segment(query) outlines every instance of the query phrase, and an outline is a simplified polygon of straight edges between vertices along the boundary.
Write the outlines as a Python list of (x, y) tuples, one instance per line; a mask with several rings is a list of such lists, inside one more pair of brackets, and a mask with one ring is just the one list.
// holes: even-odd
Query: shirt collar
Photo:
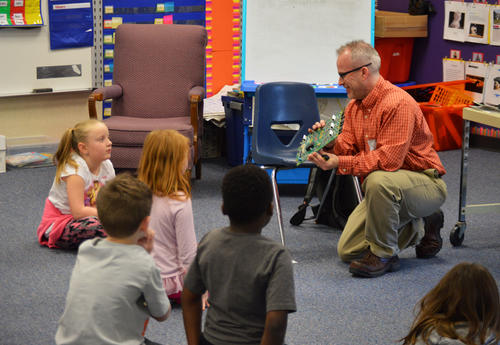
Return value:
[(379, 78), (375, 86), (368, 94), (364, 99), (360, 100), (360, 103), (363, 107), (368, 108), (373, 108), (373, 107), (379, 99), (382, 93), (383, 85), (385, 83), (385, 79), (381, 76), (379, 76)]

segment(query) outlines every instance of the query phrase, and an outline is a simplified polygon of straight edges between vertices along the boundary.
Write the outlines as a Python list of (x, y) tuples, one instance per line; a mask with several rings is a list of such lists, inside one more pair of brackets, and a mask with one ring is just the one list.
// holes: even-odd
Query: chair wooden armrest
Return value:
[(95, 102), (98, 101), (102, 101), (106, 99), (114, 98), (118, 98), (122, 96), (123, 92), (121, 86), (117, 85), (108, 86), (103, 88), (99, 88), (95, 90), (89, 95), (88, 102), (89, 114), (89, 118), (98, 119), (97, 114)]
[(196, 168), (196, 178), (199, 179), (201, 178), (201, 165), (198, 158), (199, 156), (198, 148), (201, 141), (202, 132), (202, 128), (200, 128), (202, 125), (203, 111), (203, 107), (204, 87), (196, 86), (191, 89), (188, 95), (189, 99), (190, 107), (190, 114), (191, 122), (193, 129), (193, 136), (194, 158), (193, 162)]

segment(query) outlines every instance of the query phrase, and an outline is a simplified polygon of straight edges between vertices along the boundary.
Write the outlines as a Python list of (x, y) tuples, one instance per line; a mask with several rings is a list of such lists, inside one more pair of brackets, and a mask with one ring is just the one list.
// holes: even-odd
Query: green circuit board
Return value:
[(327, 120), (325, 126), (309, 134), (304, 136), (298, 149), (297, 154), (296, 160), (298, 166), (307, 160), (308, 157), (311, 153), (320, 151), (324, 147), (338, 136), (341, 132), (344, 120), (344, 115), (342, 110), (340, 113), (332, 115), (332, 118)]

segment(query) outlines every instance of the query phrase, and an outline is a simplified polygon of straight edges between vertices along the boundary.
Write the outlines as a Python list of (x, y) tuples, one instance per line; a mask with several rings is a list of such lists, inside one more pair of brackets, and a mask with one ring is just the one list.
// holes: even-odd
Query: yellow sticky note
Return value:
[(163, 24), (163, 18), (155, 18), (154, 23), (155, 24)]
[(158, 3), (156, 8), (156, 12), (165, 12), (165, 7), (164, 3)]
[(112, 80), (110, 79), (106, 79), (108, 80), (104, 80), (104, 86), (111, 86), (112, 84)]
[(104, 112), (104, 116), (111, 116), (111, 108), (105, 108), (103, 114)]
[(107, 58), (112, 59), (114, 55), (114, 53), (112, 49), (105, 49), (104, 55), (106, 59)]
[(121, 17), (112, 17), (111, 22), (113, 30), (114, 29), (115, 29), (120, 25), (122, 24), (123, 20), (123, 18)]
[(114, 7), (112, 5), (108, 5), (107, 7), (106, 5), (104, 9), (105, 13), (106, 14), (113, 14), (114, 12)]
[(104, 36), (103, 40), (104, 44), (112, 44), (113, 42), (113, 35), (104, 35)]

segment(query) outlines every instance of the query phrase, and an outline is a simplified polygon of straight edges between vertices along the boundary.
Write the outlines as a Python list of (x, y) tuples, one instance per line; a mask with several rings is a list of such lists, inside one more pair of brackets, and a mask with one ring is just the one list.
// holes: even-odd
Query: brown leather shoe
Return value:
[(380, 276), (388, 272), (396, 271), (400, 268), (400, 264), (399, 259), (397, 255), (390, 258), (381, 258), (368, 251), (362, 259), (352, 261), (349, 267), (349, 272), (356, 276), (368, 277), (369, 278)]
[(444, 222), (444, 215), (441, 209), (429, 216), (424, 218), (425, 226), (425, 234), (418, 245), (416, 247), (416, 254), (417, 258), (432, 258), (441, 250), (443, 241), (441, 236), (440, 231), (443, 226)]

